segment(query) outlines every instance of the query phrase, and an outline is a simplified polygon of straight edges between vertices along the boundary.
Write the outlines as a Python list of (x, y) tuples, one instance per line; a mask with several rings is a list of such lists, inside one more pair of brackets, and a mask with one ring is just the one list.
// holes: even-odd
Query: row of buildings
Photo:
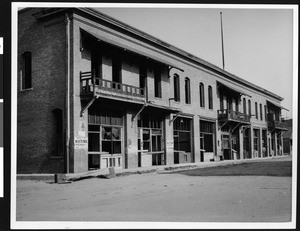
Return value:
[(92, 9), (82, 8), (25, 8), (18, 12), (18, 100), (17, 165), (18, 173), (73, 173), (112, 167), (119, 168), (134, 168), (159, 165), (175, 165), (181, 163), (196, 163), (200, 162), (260, 158), (283, 155), (283, 134), (288, 128), (281, 115), (283, 98), (269, 91), (244, 80), (214, 65)]

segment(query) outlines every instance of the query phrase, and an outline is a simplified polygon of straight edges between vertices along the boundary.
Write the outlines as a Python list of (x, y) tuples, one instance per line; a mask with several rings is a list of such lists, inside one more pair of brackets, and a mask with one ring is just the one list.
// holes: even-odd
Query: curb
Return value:
[(146, 174), (153, 173), (164, 174), (170, 172), (175, 172), (192, 169), (199, 168), (205, 168), (241, 164), (252, 162), (259, 162), (268, 161), (281, 158), (286, 158), (290, 156), (278, 156), (274, 157), (269, 157), (261, 159), (232, 160), (212, 162), (191, 163), (187, 164), (164, 166), (166, 165), (160, 166), (153, 166), (149, 168), (145, 169), (116, 169), (116, 174), (112, 168), (113, 173), (107, 170), (106, 172), (97, 170), (88, 172), (80, 173), (65, 174), (61, 173), (57, 174), (17, 174), (17, 180), (25, 180), (42, 181), (46, 181), (50, 183), (67, 183), (79, 181), (87, 179), (96, 178), (110, 179), (116, 177), (120, 177), (132, 175), (137, 174)]

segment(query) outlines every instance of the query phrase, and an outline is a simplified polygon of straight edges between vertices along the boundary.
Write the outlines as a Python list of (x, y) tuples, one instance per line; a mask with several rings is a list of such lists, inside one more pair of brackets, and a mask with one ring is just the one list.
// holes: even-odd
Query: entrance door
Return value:
[(223, 156), (225, 160), (231, 160), (232, 158), (230, 147), (230, 143), (229, 136), (230, 135), (224, 134), (221, 135), (222, 143)]

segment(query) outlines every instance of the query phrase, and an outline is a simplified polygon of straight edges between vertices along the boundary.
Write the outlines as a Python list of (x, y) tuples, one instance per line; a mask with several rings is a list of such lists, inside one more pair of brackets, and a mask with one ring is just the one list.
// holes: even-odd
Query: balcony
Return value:
[(80, 82), (81, 96), (90, 95), (94, 95), (94, 96), (120, 100), (124, 101), (128, 101), (140, 103), (144, 103), (146, 100), (146, 94), (145, 89), (133, 86), (115, 82), (99, 78), (93, 76), (91, 72), (80, 72)]
[(226, 109), (222, 110), (218, 110), (218, 120), (223, 122), (232, 121), (240, 123), (250, 123), (250, 115), (245, 114), (240, 112)]
[(275, 121), (268, 121), (268, 126), (269, 130), (273, 131), (276, 130), (283, 130), (287, 131), (288, 129), (287, 123), (283, 121), (277, 121), (273, 120)]

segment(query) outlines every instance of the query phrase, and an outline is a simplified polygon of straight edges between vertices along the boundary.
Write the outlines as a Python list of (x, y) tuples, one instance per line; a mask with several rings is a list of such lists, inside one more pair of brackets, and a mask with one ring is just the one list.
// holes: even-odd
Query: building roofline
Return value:
[[(222, 69), (219, 67), (211, 63), (189, 53), (179, 48), (159, 39), (132, 26), (118, 20), (103, 13), (98, 11), (91, 8), (67, 8), (64, 10), (69, 10), (71, 9), (79, 11), (90, 15), (108, 23), (124, 30), (149, 42), (153, 43), (158, 46), (178, 56), (203, 67), (207, 68), (212, 71), (224, 77), (239, 83), (240, 84), (246, 86), (262, 93), (270, 96), (278, 100), (282, 101), (283, 99), (282, 97), (267, 90), (254, 84), (231, 73)], [(62, 11), (58, 10), (57, 13)], [(51, 12), (52, 16), (54, 12)]]

